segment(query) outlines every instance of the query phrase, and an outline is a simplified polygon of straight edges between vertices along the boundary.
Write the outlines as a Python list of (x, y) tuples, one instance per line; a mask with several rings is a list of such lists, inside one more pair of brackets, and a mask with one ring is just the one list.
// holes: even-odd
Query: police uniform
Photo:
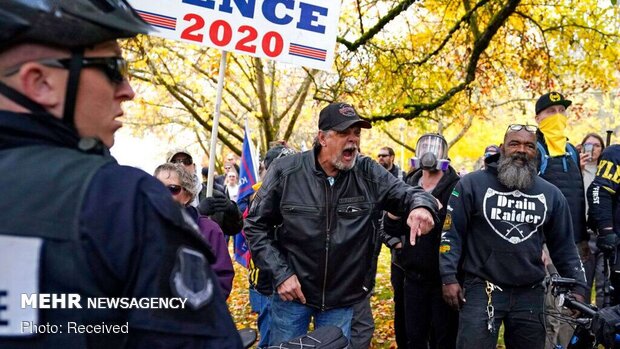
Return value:
[[(0, 201), (5, 219), (0, 221), (0, 257), (2, 268), (13, 270), (7, 284), (3, 274), (4, 298), (0, 298), (0, 348), (71, 347), (148, 347), (155, 342), (171, 347), (180, 343), (193, 343), (215, 348), (238, 348), (240, 344), (235, 328), (209, 266), (213, 258), (210, 248), (183, 217), (181, 211), (161, 184), (151, 176), (137, 169), (118, 165), (111, 157), (98, 154), (86, 154), (76, 149), (77, 138), (56, 136), (63, 127), (59, 120), (56, 130), (41, 126), (36, 119), (8, 112), (0, 112), (0, 123), (8, 126), (0, 132), (0, 168), (3, 174), (0, 181), (5, 189)], [(184, 309), (87, 309), (87, 299), (100, 298), (187, 298)], [(27, 291), (34, 294), (80, 294), (82, 309), (35, 309), (31, 307), (14, 312), (20, 305), (18, 295)], [(68, 333), (69, 321), (79, 325), (100, 324), (128, 324), (129, 332), (109, 335)], [(39, 324), (60, 325), (64, 333), (36, 334), (21, 325), (24, 318)]]
[[(108, 78), (108, 84), (125, 95), (110, 101), (110, 106), (120, 106), (120, 101), (133, 97), (126, 84), (127, 65), (121, 57), (84, 57), (98, 47), (112, 54), (113, 49), (102, 44), (148, 32), (150, 28), (125, 0), (102, 3), (91, 0), (3, 0), (0, 12), (0, 62), (4, 68), (19, 54), (11, 50), (15, 45), (33, 44), (64, 49), (71, 57), (51, 57), (44, 62), (34, 49), (31, 57), (20, 58), (33, 64), (25, 68), (25, 64), (1, 72), (0, 89), (3, 99), (0, 103), (0, 184), (3, 188), (0, 205), (3, 216), (0, 222), (0, 348), (241, 348), (241, 343), (209, 264), (214, 260), (210, 248), (158, 180), (140, 170), (118, 165), (100, 139), (81, 138), (74, 121), (81, 80), (93, 78), (80, 75), (85, 66), (96, 68)], [(65, 85), (49, 85), (38, 101), (18, 76), (32, 73), (35, 64), (68, 71)], [(78, 114), (85, 125), (105, 134), (110, 130), (93, 124), (82, 114)], [(62, 94), (65, 100), (59, 112), (50, 100)], [(87, 107), (90, 100), (80, 100), (80, 107)]]

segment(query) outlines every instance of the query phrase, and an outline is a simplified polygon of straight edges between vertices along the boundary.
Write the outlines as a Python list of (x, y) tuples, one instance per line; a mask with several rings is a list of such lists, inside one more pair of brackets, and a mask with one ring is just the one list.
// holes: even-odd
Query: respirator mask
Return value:
[(416, 157), (410, 158), (410, 164), (413, 169), (417, 169), (420, 168), (433, 171), (439, 170), (444, 171), (448, 169), (450, 162), (447, 158), (447, 143), (444, 137), (438, 134), (425, 134), (419, 138), (416, 147)]

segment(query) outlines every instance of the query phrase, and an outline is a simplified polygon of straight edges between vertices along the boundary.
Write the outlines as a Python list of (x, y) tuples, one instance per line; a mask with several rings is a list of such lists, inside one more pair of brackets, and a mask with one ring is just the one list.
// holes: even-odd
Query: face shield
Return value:
[(446, 140), (440, 134), (425, 134), (419, 138), (416, 147), (416, 157), (411, 159), (411, 166), (415, 169), (420, 168), (433, 171), (436, 170), (447, 171), (450, 162), (447, 158), (447, 149), (448, 149)]

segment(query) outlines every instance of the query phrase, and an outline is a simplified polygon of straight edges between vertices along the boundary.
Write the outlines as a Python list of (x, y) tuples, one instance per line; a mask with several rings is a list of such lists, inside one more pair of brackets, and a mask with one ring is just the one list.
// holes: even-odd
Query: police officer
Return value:
[[(108, 152), (114, 141), (114, 133), (122, 124), (116, 119), (124, 114), (120, 104), (135, 97), (127, 78), (127, 64), (115, 39), (135, 36), (150, 29), (125, 0), (109, 1), (81, 0), (3, 0), (0, 12), (0, 183), (3, 187), (0, 203), (3, 217), (0, 226), (0, 348), (124, 348), (184, 347), (239, 348), (241, 344), (209, 264), (214, 259), (210, 248), (198, 235), (161, 183), (143, 171), (118, 165)], [(137, 300), (148, 298), (163, 302), (174, 298), (186, 300), (181, 308), (143, 306), (87, 306), (87, 301), (95, 298)], [(24, 306), (22, 293), (32, 298)], [(77, 305), (65, 300), (77, 298)], [(52, 296), (57, 302), (44, 302)]]

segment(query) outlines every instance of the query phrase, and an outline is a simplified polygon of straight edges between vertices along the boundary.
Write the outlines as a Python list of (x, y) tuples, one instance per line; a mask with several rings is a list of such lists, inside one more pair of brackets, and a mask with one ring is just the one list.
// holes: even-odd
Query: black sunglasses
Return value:
[(170, 161), (173, 163), (181, 163), (186, 166), (192, 165), (193, 164), (193, 160), (190, 158), (183, 158), (179, 159), (174, 159)]
[(537, 126), (533, 125), (513, 124), (512, 124), (508, 126), (507, 132), (516, 132), (521, 130), (524, 129), (528, 132), (534, 133), (538, 130)]
[[(124, 58), (120, 57), (84, 57), (81, 62), (83, 67), (93, 67), (102, 71), (112, 83), (120, 84), (128, 77), (128, 65)], [(43, 59), (35, 61), (43, 65), (56, 68), (69, 69), (71, 62), (71, 58), (55, 59), (49, 58), (51, 59)], [(5, 76), (9, 76), (17, 72), (21, 66), (21, 65), (5, 72)]]
[(387, 154), (379, 154), (376, 156), (381, 158), (385, 157), (389, 157), (391, 155)]
[(178, 195), (184, 188), (178, 185), (168, 185), (167, 187), (171, 194), (174, 195)]

